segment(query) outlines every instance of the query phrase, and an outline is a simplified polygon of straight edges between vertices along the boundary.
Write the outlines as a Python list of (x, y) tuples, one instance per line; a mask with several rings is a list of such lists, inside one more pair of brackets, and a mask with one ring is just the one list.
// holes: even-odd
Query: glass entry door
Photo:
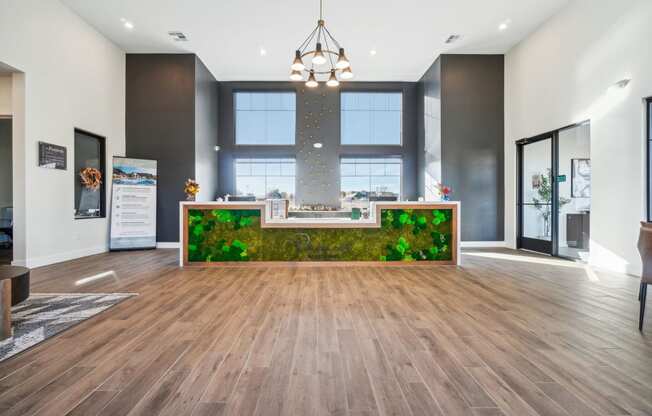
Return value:
[(556, 228), (557, 217), (552, 215), (554, 211), (553, 202), (556, 193), (553, 168), (553, 150), (554, 142), (553, 135), (519, 141), (519, 196), (518, 201), (519, 223), (518, 244), (519, 248), (530, 250), (553, 255), (553, 233)]
[(557, 170), (558, 211), (558, 231), (557, 256), (580, 260), (588, 261), (590, 246), (591, 177), (590, 140), (590, 123), (585, 123), (560, 130), (558, 134)]

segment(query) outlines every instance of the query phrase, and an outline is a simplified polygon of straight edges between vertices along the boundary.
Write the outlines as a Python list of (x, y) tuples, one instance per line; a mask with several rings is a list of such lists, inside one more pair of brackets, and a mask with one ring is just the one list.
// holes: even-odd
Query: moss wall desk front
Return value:
[(213, 203), (181, 202), (180, 207), (181, 234), (180, 265), (214, 265), (253, 262), (320, 262), (329, 261), (352, 262), (432, 262), (440, 264), (457, 264), (459, 257), (459, 202), (430, 203), (410, 202), (380, 202), (372, 205), (370, 218), (358, 220), (342, 219), (295, 219), (271, 220), (267, 215), (265, 202), (239, 203), (217, 202)]

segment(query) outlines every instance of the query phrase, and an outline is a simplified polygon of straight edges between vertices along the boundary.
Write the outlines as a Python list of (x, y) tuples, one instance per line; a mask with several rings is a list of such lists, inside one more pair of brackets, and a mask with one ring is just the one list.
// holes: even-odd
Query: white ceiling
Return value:
[[(295, 50), (315, 26), (318, 18), (319, 0), (61, 0), (85, 20), (126, 51), (132, 53), (164, 53), (187, 52), (196, 53), (219, 81), (250, 80), (288, 80), (289, 68)], [(417, 81), (440, 53), (504, 53), (566, 4), (566, 0), (324, 0), (324, 17), (329, 30), (346, 50), (358, 81)], [(172, 30), (185, 32), (190, 42), (174, 42), (167, 33)], [(444, 43), (450, 34), (460, 34), (462, 38), (450, 46)], [(506, 21), (511, 21), (507, 30), (499, 31), (497, 26)], [(124, 27), (121, 18), (134, 23), (131, 31)], [(266, 55), (261, 57), (260, 48), (266, 49)], [(378, 52), (374, 57), (370, 53), (372, 48)]]

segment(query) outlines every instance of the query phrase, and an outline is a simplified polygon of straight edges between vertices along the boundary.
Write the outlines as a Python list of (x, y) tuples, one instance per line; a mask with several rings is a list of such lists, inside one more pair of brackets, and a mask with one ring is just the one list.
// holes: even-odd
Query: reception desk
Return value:
[(276, 219), (271, 218), (267, 202), (180, 202), (180, 266), (196, 265), (200, 266), (238, 264), (253, 262), (355, 262), (458, 264), (459, 254), (459, 202), (380, 202), (372, 203), (369, 210), (369, 218), (354, 219), (344, 218), (307, 218), (303, 217)]

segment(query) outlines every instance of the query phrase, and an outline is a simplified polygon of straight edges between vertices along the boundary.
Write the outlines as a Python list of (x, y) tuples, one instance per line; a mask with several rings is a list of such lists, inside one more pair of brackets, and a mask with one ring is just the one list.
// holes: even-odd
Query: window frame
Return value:
[(646, 193), (647, 197), (646, 204), (646, 210), (647, 222), (652, 222), (652, 182), (651, 178), (652, 170), (652, 160), (650, 156), (650, 152), (652, 149), (652, 97), (649, 97), (644, 100), (646, 107), (645, 113), (646, 115), (646, 125), (645, 129), (646, 133), (646, 174)]
[[(345, 147), (353, 147), (357, 146), (366, 147), (403, 147), (404, 143), (404, 105), (405, 91), (401, 89), (372, 90), (360, 89), (339, 90), (339, 106), (340, 104), (339, 116), (340, 146)], [(400, 94), (401, 99), (400, 122), (400, 130), (399, 143), (386, 144), (372, 143), (367, 144), (361, 143), (343, 143), (342, 102), (343, 99), (342, 94), (363, 94), (361, 93), (376, 94)], [(395, 155), (386, 155), (389, 157), (393, 157)]]
[[(74, 184), (73, 193), (74, 219), (77, 220), (98, 219), (102, 219), (106, 218), (106, 184), (107, 180), (106, 161), (106, 137), (78, 128), (74, 128), (73, 147), (73, 154)], [(99, 163), (100, 167), (99, 169), (102, 174), (102, 180), (99, 191), (100, 193), (100, 200), (99, 215), (95, 216), (82, 216), (78, 215), (76, 186), (79, 180), (79, 172), (76, 172), (77, 167), (76, 158), (77, 158), (76, 145), (77, 136), (78, 134), (87, 136), (97, 140), (100, 145)]]
[[(294, 169), (293, 182), (294, 186), (293, 197), (290, 201), (296, 200), (297, 194), (297, 174), (296, 170), (297, 166), (297, 160), (295, 156), (282, 157), (280, 156), (267, 156), (261, 157), (253, 156), (246, 156), (242, 157), (234, 157), (233, 162), (233, 174), (234, 192), (234, 196), (247, 196), (245, 195), (238, 195), (238, 180), (237, 167), (240, 160), (264, 160), (268, 161), (273, 160), (292, 160), (294, 163)], [(262, 200), (267, 200), (267, 180), (268, 176), (266, 171), (264, 176), (265, 180), (265, 194)], [(248, 177), (253, 177), (255, 175), (249, 175)], [(258, 201), (258, 198), (255, 194), (254, 196)], [(256, 175), (255, 176), (259, 177), (262, 175)], [(282, 177), (284, 175), (276, 175)], [(284, 177), (290, 177), (289, 175)]]
[[(298, 124), (297, 115), (297, 91), (292, 89), (248, 89), (234, 89), (231, 91), (233, 115), (233, 142), (235, 146), (249, 147), (254, 146), (266, 146), (275, 148), (284, 147), (293, 147), (297, 145), (297, 128)], [(254, 143), (238, 143), (237, 122), (237, 100), (236, 96), (240, 93), (252, 93), (267, 94), (286, 93), (290, 93), (294, 95), (295, 106), (294, 111), (295, 124), (293, 140), (292, 143), (275, 144), (273, 143), (258, 144)]]
[[(393, 159), (398, 161), (399, 167), (399, 191), (397, 201), (401, 201), (403, 196), (404, 191), (403, 189), (404, 185), (403, 156), (394, 154), (388, 154), (384, 155), (341, 155), (339, 159), (339, 174), (340, 186), (339, 192), (341, 196), (342, 190), (342, 178), (351, 176), (343, 176), (341, 171), (342, 169), (342, 164), (343, 160), (348, 159), (366, 159), (370, 160), (377, 159)], [(371, 177), (374, 175), (369, 175), (371, 186)], [(369, 189), (368, 192), (372, 192)]]

